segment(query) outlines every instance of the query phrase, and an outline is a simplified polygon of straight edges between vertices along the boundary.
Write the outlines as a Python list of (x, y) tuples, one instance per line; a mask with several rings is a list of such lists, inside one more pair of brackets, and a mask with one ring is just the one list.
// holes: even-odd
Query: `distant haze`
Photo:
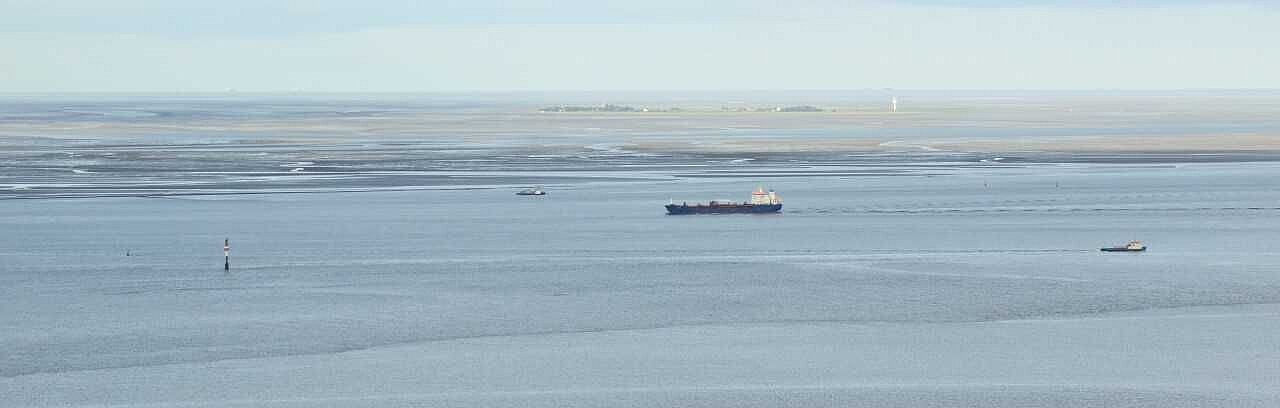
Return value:
[(1279, 8), (1266, 1), (1037, 1), (925, 0), (898, 2), (857, 2), (826, 0), (779, 2), (757, 0), (692, 2), (671, 0), (613, 2), (595, 1), (226, 0), (221, 2), (142, 0), (5, 0), (0, 7), (0, 92), (445, 92), (575, 90), (728, 90), (897, 88), (906, 89), (1128, 89), (1280, 88)]

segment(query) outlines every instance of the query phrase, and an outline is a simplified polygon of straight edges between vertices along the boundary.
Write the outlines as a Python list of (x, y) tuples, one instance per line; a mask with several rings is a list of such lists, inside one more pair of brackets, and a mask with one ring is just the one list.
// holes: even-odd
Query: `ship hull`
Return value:
[(1120, 247), (1114, 247), (1110, 248), (1101, 248), (1101, 251), (1106, 252), (1142, 252), (1146, 250), (1146, 248), (1139, 248), (1135, 249)]
[(767, 214), (779, 212), (782, 208), (782, 204), (742, 205), (682, 205), (670, 204), (665, 206), (669, 215), (717, 214)]

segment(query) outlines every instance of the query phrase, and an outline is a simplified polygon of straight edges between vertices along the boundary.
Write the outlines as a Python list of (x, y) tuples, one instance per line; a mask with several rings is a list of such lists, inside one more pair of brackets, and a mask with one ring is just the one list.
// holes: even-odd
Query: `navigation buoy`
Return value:
[(224, 240), (224, 259), (225, 263), (224, 264), (224, 270), (229, 272), (229, 253), (230, 249), (229, 242), (229, 238)]

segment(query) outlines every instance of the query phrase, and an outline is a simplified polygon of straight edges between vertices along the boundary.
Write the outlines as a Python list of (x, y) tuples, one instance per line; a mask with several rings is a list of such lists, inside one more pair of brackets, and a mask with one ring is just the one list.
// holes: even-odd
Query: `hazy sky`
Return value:
[(964, 0), (869, 1), (661, 0), (605, 1), (498, 0), (434, 1), (386, 0), (0, 0), (0, 92), (102, 92), (317, 91), (393, 92), (543, 90), (723, 90), (900, 88), (923, 89), (1125, 89), (1280, 88), (1280, 6), (1269, 0), (1238, 1)]

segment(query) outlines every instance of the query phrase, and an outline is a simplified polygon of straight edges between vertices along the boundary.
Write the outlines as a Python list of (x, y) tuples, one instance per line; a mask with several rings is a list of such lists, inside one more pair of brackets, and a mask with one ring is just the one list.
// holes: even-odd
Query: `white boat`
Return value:
[(1146, 251), (1146, 246), (1140, 241), (1135, 240), (1128, 242), (1125, 246), (1107, 247), (1101, 248), (1101, 251), (1108, 252), (1135, 252)]
[(515, 195), (530, 196), (539, 196), (546, 195), (546, 193), (540, 186), (535, 188), (531, 188), (519, 191)]

